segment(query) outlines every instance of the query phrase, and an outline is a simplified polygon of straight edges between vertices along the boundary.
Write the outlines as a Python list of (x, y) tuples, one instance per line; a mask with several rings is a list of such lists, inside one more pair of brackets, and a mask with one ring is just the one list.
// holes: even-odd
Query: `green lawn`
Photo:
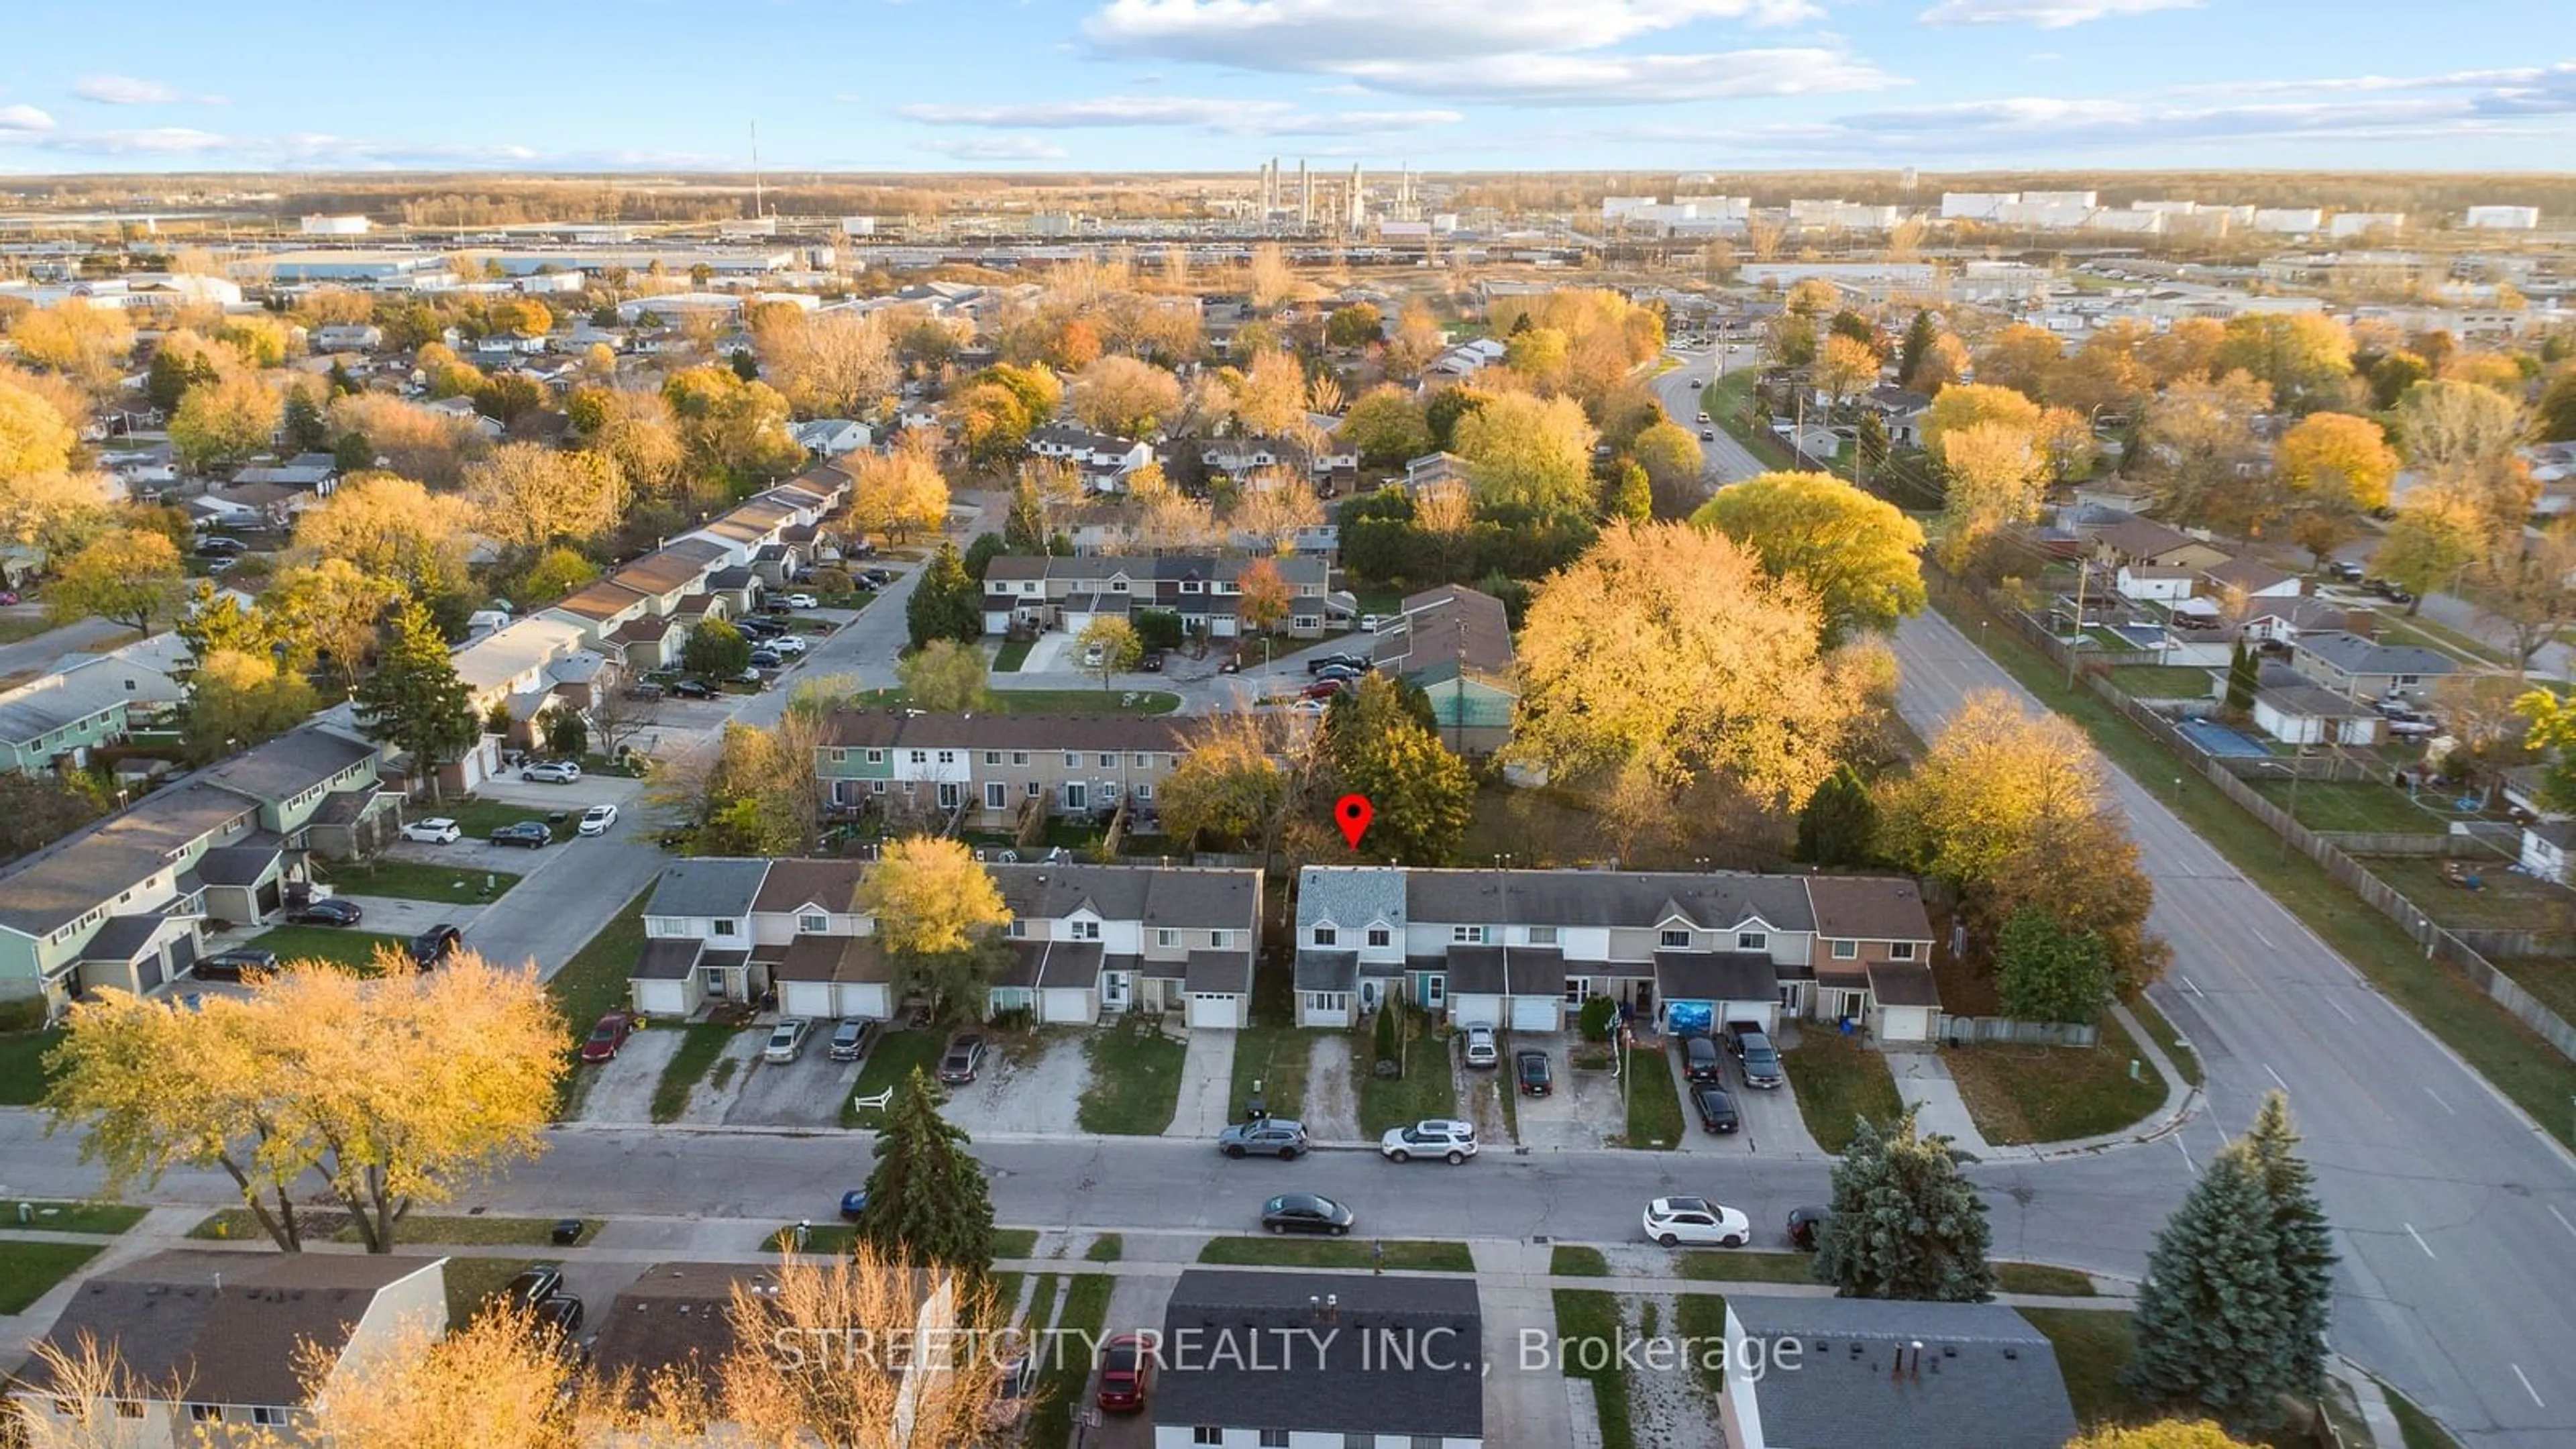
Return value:
[(714, 1064), (742, 1029), (728, 1025), (696, 1023), (679, 1028), (686, 1034), (657, 1081), (651, 1104), (652, 1120), (657, 1123), (675, 1122), (687, 1106), (693, 1089), (706, 1078)]
[(2503, 958), (2493, 963), (2517, 984), (2564, 1018), (2576, 1020), (2576, 961), (2564, 958)]
[(1632, 1074), (1626, 1084), (1626, 1128), (1622, 1145), (1638, 1149), (1672, 1150), (1687, 1129), (1680, 1097), (1662, 1050), (1637, 1048), (1627, 1051), (1624, 1070)]
[(1785, 1070), (1794, 1082), (1797, 1101), (1808, 1129), (1827, 1153), (1839, 1154), (1850, 1144), (1859, 1117), (1884, 1126), (1901, 1114), (1902, 1104), (1885, 1057), (1855, 1038), (1822, 1029), (1802, 1031), (1798, 1047), (1782, 1052)]
[(355, 895), (383, 896), (419, 901), (469, 905), (491, 901), (511, 889), (520, 879), (519, 875), (439, 864), (381, 859), (373, 862), (337, 864), (326, 867), (326, 878), (339, 892)]
[(501, 826), (530, 820), (545, 821), (550, 811), (485, 799), (462, 799), (438, 805), (422, 804), (412, 818), (446, 817), (456, 820), (464, 837), (480, 839)]
[[(1725, 1329), (1725, 1298), (1720, 1294), (1685, 1294), (1676, 1298), (1674, 1330), (1683, 1339), (1696, 1340), (1699, 1345), (1723, 1344)], [(1723, 1356), (1695, 1346), (1692, 1354), (1694, 1370), (1702, 1387), (1712, 1398), (1722, 1390)]]
[[(2576, 1095), (2576, 1065), (2463, 978), (2428, 960), (2381, 917), (2302, 855), (2283, 860), (2277, 836), (2203, 780), (2188, 778), (2179, 792), (2158, 788), (2178, 815), (2248, 878), (2263, 887), (2390, 997), (2560, 1141), (2576, 1147), (2576, 1116), (2565, 1108)], [(2106, 755), (2136, 779), (2163, 782), (2177, 774), (2175, 757), (2085, 688), (2067, 690), (2062, 673), (2002, 625), (1978, 631), (1982, 605), (1946, 587), (1935, 593), (1936, 604), (2046, 705), (2078, 723)]]
[(1358, 1082), (1358, 1112), (1363, 1136), (1373, 1140), (1390, 1128), (1429, 1118), (1449, 1118), (1457, 1115), (1457, 1103), (1448, 1045), (1416, 1017), (1412, 1020), (1420, 1033), (1406, 1047), (1403, 1076), (1384, 1078), (1376, 1077), (1370, 1026), (1354, 1027), (1351, 1065)]
[[(1217, 1237), (1204, 1247), (1197, 1261), (1207, 1265), (1304, 1267), (1324, 1269), (1370, 1270), (1374, 1265), (1378, 1240), (1279, 1235)], [(1458, 1242), (1383, 1240), (1385, 1268), (1448, 1273), (1471, 1273), (1475, 1270), (1469, 1246)]]
[(1042, 1370), (1024, 1442), (1032, 1445), (1053, 1446), (1069, 1444), (1091, 1365), (1091, 1345), (1102, 1336), (1116, 1280), (1108, 1275), (1084, 1274), (1070, 1278), (1054, 1325), (1057, 1332), (1041, 1358)]
[(1291, 1026), (1256, 1025), (1237, 1032), (1229, 1110), (1252, 1099), (1256, 1082), (1272, 1116), (1295, 1120), (1301, 1116), (1314, 1032)]
[[(568, 1050), (575, 1053), (597, 1020), (608, 1012), (630, 1006), (629, 975), (646, 939), (642, 912), (651, 891), (639, 892), (548, 980), (547, 987), (568, 1028)], [(576, 1118), (599, 1069), (576, 1063), (559, 1082), (558, 1120)]]
[(1600, 1248), (1580, 1245), (1558, 1244), (1552, 1248), (1550, 1272), (1554, 1276), (1607, 1277), (1611, 1274), (1604, 1254)]
[(1084, 1255), (1086, 1261), (1109, 1263), (1121, 1261), (1123, 1254), (1123, 1238), (1120, 1234), (1109, 1233), (1098, 1236), (1087, 1248)]
[[(13, 1200), (0, 1203), (0, 1211), (6, 1211), (0, 1225), (21, 1227), (38, 1231), (114, 1236), (134, 1227), (148, 1214), (149, 1208), (134, 1205), (92, 1201), (76, 1202), (37, 1200), (23, 1203)], [(33, 1208), (31, 1214), (22, 1222), (18, 1210), (21, 1205)]]
[(0, 1240), (0, 1316), (23, 1311), (102, 1250), (99, 1246)]
[(387, 949), (408, 958), (408, 938), (404, 936), (328, 926), (281, 925), (243, 943), (247, 947), (274, 951), (284, 966), (308, 959), (334, 962), (373, 974), (377, 951)]
[(2461, 862), (2482, 883), (2476, 891), (2452, 884), (2443, 876), (2440, 861), (2420, 858), (2377, 857), (2363, 862), (2373, 875), (2401, 893), (2441, 924), (2454, 928), (2535, 929), (2564, 931), (2576, 926), (2576, 894), (2563, 885), (2508, 870), (2502, 860)]
[[(414, 1212), (398, 1220), (394, 1233), (398, 1244), (555, 1246), (550, 1238), (556, 1219), (473, 1214), (441, 1214)], [(187, 1233), (190, 1238), (235, 1241), (266, 1241), (265, 1231), (248, 1208), (223, 1209), (205, 1218)], [(303, 1241), (352, 1244), (362, 1241), (358, 1229), (345, 1209), (305, 1209), (298, 1214)], [(580, 1240), (570, 1246), (579, 1246), (593, 1240), (603, 1224), (602, 1219), (584, 1218)]]
[(2138, 699), (2207, 699), (2211, 697), (2213, 670), (2178, 666), (2129, 665), (2112, 669), (2109, 676), (2112, 683), (2126, 693)]
[[(2297, 806), (2294, 818), (2311, 829), (2323, 831), (2434, 835), (2446, 834), (2448, 818), (2416, 804), (2406, 792), (2382, 780), (2302, 781), (2296, 786)], [(2246, 781), (2263, 797), (2285, 810), (2291, 807), (2292, 783), (2286, 779), (2266, 777)]]
[(1557, 1336), (1568, 1345), (1560, 1366), (1565, 1376), (1587, 1378), (1594, 1387), (1602, 1449), (1634, 1449), (1636, 1441), (1629, 1409), (1624, 1356), (1609, 1346), (1625, 1338), (1622, 1312), (1616, 1295), (1605, 1291), (1558, 1289), (1553, 1292)]
[[(1179, 696), (1164, 690), (1078, 689), (995, 689), (992, 694), (994, 712), (1007, 715), (1067, 715), (1120, 713), (1139, 715), (1166, 715), (1179, 708)], [(859, 691), (852, 700), (860, 708), (899, 708), (909, 705), (909, 696), (901, 689)]]
[(1726, 378), (1715, 380), (1699, 393), (1701, 408), (1709, 413), (1714, 423), (1743, 445), (1769, 469), (1786, 470), (1794, 466), (1787, 449), (1767, 427), (1752, 420), (1749, 409), (1753, 390), (1761, 369), (1749, 363), (1740, 370), (1730, 370)]
[(473, 1315), (487, 1299), (497, 1292), (522, 1270), (541, 1260), (522, 1258), (454, 1254), (447, 1259), (444, 1269), (447, 1299), (451, 1321), (460, 1325)]
[[(2152, 1063), (2146, 1061), (2124, 1028), (2106, 1015), (2099, 1044), (2091, 1048), (1990, 1045), (1944, 1049), (1944, 1058), (1978, 1129), (1992, 1145), (2013, 1145), (2073, 1140), (2114, 1132), (2135, 1125), (2163, 1104), (2166, 1086)], [(2129, 1078), (2131, 1061), (2138, 1064), (2138, 1079)]]
[(762, 1251), (776, 1253), (796, 1250), (811, 1255), (844, 1253), (850, 1251), (855, 1240), (855, 1226), (839, 1221), (809, 1223), (805, 1242), (800, 1249), (795, 1240), (796, 1224), (785, 1224), (774, 1230), (761, 1242)]
[(1676, 1276), (1693, 1281), (1789, 1284), (1814, 1284), (1812, 1255), (1803, 1253), (1750, 1250), (1728, 1251), (1678, 1251), (1674, 1252)]
[(61, 1030), (0, 1034), (0, 1105), (31, 1106), (42, 1098), (46, 1085), (42, 1062), (43, 1055), (64, 1038)]
[(1083, 1045), (1091, 1064), (1091, 1079), (1079, 1102), (1079, 1125), (1086, 1132), (1120, 1135), (1157, 1136), (1171, 1125), (1177, 1105), (1186, 1048), (1182, 1043), (1148, 1029), (1139, 1013), (1123, 1013), (1117, 1022), (1094, 1031)]
[[(2444, 1430), (2427, 1414), (2402, 1394), (2382, 1382), (2381, 1387), (2400, 1428), (2404, 1449), (2460, 1449), (2459, 1441)], [(2395, 1446), (2381, 1446), (2381, 1449), (2395, 1449)]]
[(936, 1061), (945, 1043), (945, 1037), (937, 1031), (885, 1031), (878, 1036), (855, 1083), (850, 1100), (841, 1104), (843, 1126), (875, 1128), (881, 1114), (861, 1111), (854, 1106), (856, 1100), (900, 1087), (914, 1069), (935, 1078)]
[(1033, 1256), (1039, 1235), (1038, 1230), (1002, 1228), (993, 1231), (993, 1256), (998, 1260), (1024, 1260)]
[(1022, 668), (1034, 645), (1034, 640), (1006, 640), (999, 648), (991, 666), (991, 672), (1017, 672)]
[(2094, 1297), (2099, 1295), (2091, 1277), (2085, 1273), (2052, 1265), (2015, 1262), (1995, 1263), (1999, 1291), (2006, 1293), (2065, 1297)]
[(2136, 1422), (2149, 1416), (2149, 1409), (2120, 1385), (2117, 1377), (2132, 1352), (2133, 1338), (2130, 1314), (2116, 1311), (2029, 1308), (2016, 1310), (2052, 1342), (2077, 1421), (2087, 1426), (2103, 1422)]
[(2204, 1078), (2203, 1067), (2196, 1051), (2188, 1045), (2182, 1035), (2153, 1003), (2142, 995), (2129, 1006), (2148, 1033), (2163, 1050), (2187, 1084), (2196, 1087), (2202, 1085)]

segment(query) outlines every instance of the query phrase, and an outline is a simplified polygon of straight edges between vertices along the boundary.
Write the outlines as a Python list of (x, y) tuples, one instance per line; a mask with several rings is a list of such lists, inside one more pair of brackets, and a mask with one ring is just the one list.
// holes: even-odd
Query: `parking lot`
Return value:
[[(1746, 1084), (1740, 1061), (1721, 1049), (1722, 1084), (1735, 1104), (1741, 1124), (1736, 1134), (1710, 1134), (1704, 1129), (1690, 1101), (1679, 1052), (1668, 1047), (1662, 1052), (1673, 1090), (1681, 1096), (1685, 1129), (1676, 1149), (1692, 1155), (1747, 1156), (1759, 1154), (1821, 1155), (1821, 1150), (1808, 1130), (1796, 1100), (1794, 1079), (1774, 1089), (1755, 1089)], [(1795, 1029), (1785, 1022), (1775, 1044), (1785, 1048), (1795, 1041)]]
[(1073, 1134), (1078, 1130), (1080, 1098), (1090, 1083), (1090, 1064), (1081, 1036), (1069, 1032), (1052, 1031), (1039, 1035), (997, 1039), (974, 1083), (950, 1088), (943, 1115), (971, 1134)]
[(1536, 1149), (1597, 1149), (1624, 1129), (1624, 1110), (1616, 1075), (1606, 1071), (1575, 1071), (1570, 1068), (1568, 1049), (1574, 1038), (1564, 1033), (1506, 1033), (1503, 1071), (1508, 1085), (1517, 1092), (1512, 1052), (1525, 1047), (1547, 1051), (1552, 1072), (1552, 1090), (1546, 1097), (1519, 1096), (1516, 1111), (1522, 1145)]
[(842, 1103), (855, 1085), (864, 1063), (830, 1061), (828, 1048), (833, 1021), (815, 1021), (799, 1058), (787, 1063), (770, 1063), (759, 1056), (768, 1034), (758, 1030), (744, 1032), (750, 1056), (729, 1085), (730, 1100), (721, 1103), (721, 1120), (727, 1126), (837, 1127)]

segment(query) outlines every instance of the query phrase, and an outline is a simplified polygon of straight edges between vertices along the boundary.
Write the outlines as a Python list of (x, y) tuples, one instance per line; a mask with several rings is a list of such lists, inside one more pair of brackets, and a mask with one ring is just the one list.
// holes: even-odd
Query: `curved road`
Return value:
[[(1752, 477), (1769, 470), (1724, 429), (1697, 422), (1703, 389), (1691, 387), (1693, 380), (1706, 384), (1716, 376), (1718, 349), (1675, 350), (1670, 354), (1683, 364), (1652, 379), (1651, 385), (1670, 418), (1697, 433), (1704, 428), (1714, 428), (1715, 437), (1699, 439), (1705, 458), (1704, 470), (1711, 489)], [(1760, 365), (1758, 345), (1739, 343), (1724, 350), (1729, 373)]]

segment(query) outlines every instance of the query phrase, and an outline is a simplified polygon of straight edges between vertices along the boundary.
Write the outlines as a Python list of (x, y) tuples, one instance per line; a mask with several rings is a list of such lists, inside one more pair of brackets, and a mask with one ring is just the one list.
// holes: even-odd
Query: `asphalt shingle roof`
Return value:
[[(1323, 1435), (1423, 1436), (1475, 1440), (1485, 1437), (1481, 1313), (1472, 1279), (1266, 1273), (1190, 1269), (1175, 1284), (1163, 1321), (1166, 1360), (1153, 1399), (1156, 1425), (1221, 1425), (1268, 1428)], [(1319, 1323), (1312, 1302), (1330, 1294), (1338, 1301), (1329, 1322)], [(1399, 1344), (1411, 1344), (1411, 1356), (1389, 1350)], [(1282, 1356), (1288, 1343), (1297, 1345), (1294, 1360)]]
[(676, 861), (666, 867), (647, 906), (647, 916), (690, 917), (739, 917), (750, 912), (772, 863), (764, 859), (734, 858), (701, 858)]
[[(1994, 1304), (1957, 1304), (1728, 1294), (1728, 1313), (1745, 1335), (1771, 1345), (1775, 1355), (1792, 1339), (1800, 1345), (1798, 1372), (1767, 1372), (1753, 1388), (1767, 1441), (1795, 1446), (1906, 1445), (1910, 1449), (2060, 1449), (2078, 1429), (2050, 1341), (2011, 1308)], [(1895, 1362), (1899, 1349), (1906, 1350), (1906, 1367)], [(1922, 1344), (1918, 1369), (1911, 1345)]]

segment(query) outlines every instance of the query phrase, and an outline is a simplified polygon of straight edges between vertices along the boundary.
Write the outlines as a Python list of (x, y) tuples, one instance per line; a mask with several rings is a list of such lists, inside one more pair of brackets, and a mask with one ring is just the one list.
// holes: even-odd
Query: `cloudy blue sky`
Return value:
[(2567, 0), (1955, 0), (618, 0), (453, 0), (405, 7), (334, 0), (124, 0), (113, 7), (16, 0), (0, 52), (0, 172), (410, 168), (637, 169), (746, 166), (754, 121), (769, 170), (1247, 170), (1267, 155), (1430, 169), (2093, 166), (2567, 169), (2576, 156), (2576, 36), (2541, 20)]

